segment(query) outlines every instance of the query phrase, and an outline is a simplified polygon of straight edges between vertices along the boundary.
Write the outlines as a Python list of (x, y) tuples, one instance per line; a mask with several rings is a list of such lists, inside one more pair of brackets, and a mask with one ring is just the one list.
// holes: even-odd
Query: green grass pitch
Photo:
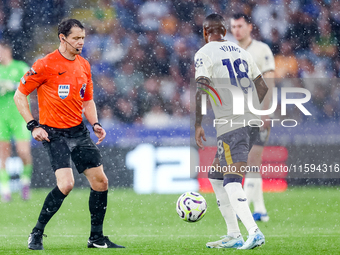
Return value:
[[(104, 227), (104, 234), (109, 236), (112, 241), (127, 247), (126, 249), (88, 249), (86, 245), (90, 229), (90, 216), (88, 210), (88, 201), (89, 189), (76, 189), (72, 191), (57, 214), (52, 219), (46, 228), (45, 233), (48, 237), (44, 238), (45, 251), (31, 251), (27, 249), (27, 243), (28, 235), (35, 224), (44, 199), (49, 190), (43, 189), (32, 190), (32, 199), (27, 202), (21, 201), (18, 194), (14, 194), (13, 201), (6, 204), (0, 202), (0, 254), (114, 254), (228, 254), (340, 254), (340, 228), (339, 187), (315, 187), (313, 188), (291, 188), (283, 193), (265, 193), (265, 199), (270, 219), (268, 223), (258, 223), (266, 238), (266, 244), (261, 247), (248, 251), (241, 251), (233, 249), (209, 249), (205, 247), (205, 242), (218, 240), (221, 235), (226, 235), (226, 228), (216, 204), (214, 194), (203, 194), (207, 201), (208, 207), (207, 213), (203, 219), (196, 223), (186, 223), (179, 218), (175, 209), (175, 204), (179, 195), (138, 195), (129, 189), (110, 190), (108, 207)], [(245, 239), (247, 234), (244, 226), (240, 223), (241, 231)]]

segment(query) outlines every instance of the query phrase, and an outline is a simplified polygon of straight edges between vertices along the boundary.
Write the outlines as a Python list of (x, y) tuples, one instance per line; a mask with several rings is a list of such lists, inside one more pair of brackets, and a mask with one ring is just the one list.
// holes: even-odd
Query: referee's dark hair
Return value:
[(203, 27), (209, 35), (210, 34), (224, 34), (226, 30), (225, 20), (224, 19), (221, 15), (214, 13), (209, 15), (205, 18), (205, 19), (203, 23)]
[(72, 27), (78, 27), (83, 30), (84, 28), (84, 27), (81, 22), (75, 19), (71, 19), (67, 18), (68, 19), (63, 19), (58, 26), (58, 38), (61, 33), (67, 37), (71, 32)]
[(247, 22), (245, 23), (251, 24), (251, 20), (250, 17), (243, 13), (237, 13), (233, 15), (232, 18), (232, 19), (237, 20), (241, 18), (242, 18)]

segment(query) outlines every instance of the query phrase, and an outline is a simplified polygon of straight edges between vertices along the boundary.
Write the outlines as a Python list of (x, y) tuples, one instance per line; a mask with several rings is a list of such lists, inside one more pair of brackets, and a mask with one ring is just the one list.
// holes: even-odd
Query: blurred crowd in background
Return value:
[[(14, 49), (14, 58), (26, 61), (30, 66), (37, 59), (56, 49), (59, 44), (57, 36), (57, 24), (62, 18), (69, 17), (79, 19), (86, 26), (85, 46), (82, 55), (90, 62), (95, 86), (94, 91), (100, 120), (105, 127), (120, 124), (143, 124), (147, 127), (165, 127), (189, 124), (190, 98), (190, 79), (194, 79), (194, 53), (204, 45), (202, 34), (202, 22), (207, 15), (215, 12), (224, 16), (227, 21), (228, 29), (227, 39), (233, 40), (230, 30), (230, 19), (233, 14), (242, 12), (250, 16), (254, 27), (252, 37), (268, 44), (274, 53), (276, 65), (276, 86), (287, 86), (306, 87), (312, 94), (312, 101), (305, 106), (312, 114), (314, 118), (305, 118), (298, 109), (291, 107), (288, 115), (303, 122), (315, 122), (320, 123), (340, 120), (340, 88), (336, 80), (340, 74), (339, 42), (340, 38), (340, 2), (335, 0), (260, 0), (254, 1), (228, 0), (101, 0), (3, 0), (0, 4), (0, 38), (8, 38), (12, 40)], [(31, 99), (33, 109), (36, 102), (33, 95)], [(286, 78), (303, 78), (303, 80), (288, 79)]]

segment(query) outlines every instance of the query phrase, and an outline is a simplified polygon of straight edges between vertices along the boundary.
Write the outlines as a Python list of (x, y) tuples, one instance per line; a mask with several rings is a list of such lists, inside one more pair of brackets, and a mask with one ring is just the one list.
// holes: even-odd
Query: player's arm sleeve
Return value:
[[(211, 81), (212, 73), (212, 62), (210, 58), (204, 54), (199, 52), (195, 54), (195, 80), (197, 81), (202, 78)], [(199, 86), (200, 87), (198, 83), (197, 86)]]
[(45, 69), (44, 64), (42, 60), (37, 60), (33, 65), (24, 75), (21, 79), (20, 82), (18, 89), (22, 94), (28, 95), (38, 87), (45, 82), (46, 78), (45, 73)]
[(265, 44), (265, 45), (262, 57), (263, 58), (261, 62), (262, 62), (262, 74), (263, 74), (270, 71), (275, 71), (275, 60), (272, 52), (268, 45)]
[(86, 67), (87, 83), (86, 88), (84, 96), (84, 101), (88, 101), (93, 99), (93, 84), (91, 72), (91, 68), (89, 62), (86, 61)]
[(206, 94), (208, 89), (207, 86), (209, 86), (212, 74), (212, 63), (210, 59), (204, 54), (198, 53), (196, 53), (195, 58), (195, 77), (197, 89), (196, 94), (196, 117), (195, 126), (201, 126), (202, 118), (203, 118), (201, 106), (202, 94)]

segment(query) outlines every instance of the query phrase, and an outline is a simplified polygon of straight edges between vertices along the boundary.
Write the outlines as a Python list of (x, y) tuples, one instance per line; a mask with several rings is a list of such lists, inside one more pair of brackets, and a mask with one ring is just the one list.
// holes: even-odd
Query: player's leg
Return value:
[(22, 199), (27, 200), (29, 199), (30, 195), (30, 189), (31, 177), (33, 168), (32, 165), (32, 161), (31, 150), (30, 141), (19, 141), (17, 142), (16, 143), (16, 147), (18, 155), (22, 160), (23, 162), (24, 167), (23, 172), (21, 175), (22, 191)]
[(248, 166), (251, 166), (253, 171), (248, 173), (246, 173), (244, 185), (244, 189), (249, 200), (249, 203), (253, 202), (254, 208), (254, 212), (253, 216), (255, 220), (269, 221), (269, 217), (266, 210), (264, 200), (262, 186), (262, 177), (259, 169), (261, 165), (262, 161), (262, 156), (265, 143), (269, 136), (269, 130), (264, 130), (259, 132), (254, 142), (254, 144), (248, 156)]
[[(228, 232), (228, 236), (235, 237), (235, 238), (241, 235), (237, 220), (236, 214), (231, 205), (229, 199), (228, 195), (223, 187), (223, 179), (223, 175), (221, 175), (222, 178), (216, 179), (211, 179), (209, 178), (210, 183), (211, 183), (215, 193), (220, 212), (225, 220), (227, 227)], [(220, 166), (219, 164), (219, 160), (220, 159), (216, 158), (214, 160), (214, 164), (212, 164), (216, 167), (215, 169)]]
[(1, 162), (0, 167), (0, 178), (1, 194), (2, 200), (3, 202), (7, 202), (11, 200), (10, 181), (10, 177), (7, 171), (6, 170), (6, 161), (8, 157), (9, 159), (11, 152), (11, 145), (9, 141), (0, 141), (0, 158)]
[(252, 249), (263, 244), (264, 244), (265, 240), (264, 236), (258, 227), (252, 216), (251, 212), (248, 205), (246, 196), (241, 184), (242, 182), (242, 178), (241, 169), (247, 166), (246, 162), (238, 162), (230, 165), (232, 172), (226, 173), (224, 176), (224, 181), (223, 185), (229, 197), (230, 203), (233, 209), (236, 213), (246, 228), (249, 234), (247, 241), (240, 247), (237, 249)]
[(90, 237), (88, 241), (88, 248), (126, 248), (110, 241), (108, 237), (103, 235), (103, 224), (107, 206), (108, 184), (108, 180), (103, 170), (103, 165), (85, 170), (84, 173), (88, 180), (90, 184), (91, 188), (89, 200), (89, 208), (91, 215), (91, 232)]
[(240, 247), (237, 249), (250, 249), (263, 244), (264, 242), (264, 237), (253, 218), (248, 204), (246, 195), (241, 185), (243, 176), (247, 166), (247, 162), (249, 151), (251, 147), (255, 136), (258, 132), (258, 128), (244, 127), (245, 128), (240, 128), (224, 134), (218, 137), (218, 152), (224, 180), (223, 185), (225, 190), (228, 195), (231, 206), (246, 228), (249, 234), (247, 241)]
[(43, 250), (42, 238), (43, 236), (44, 230), (47, 224), (56, 212), (58, 211), (67, 195), (70, 193), (74, 186), (74, 180), (73, 173), (71, 168), (62, 168), (55, 171), (57, 181), (57, 185), (47, 196), (45, 200), (42, 208), (40, 212), (38, 220), (30, 235), (28, 242), (28, 248), (34, 250)]
[(91, 216), (91, 230), (90, 237), (88, 241), (88, 248), (126, 248), (110, 241), (108, 237), (103, 235), (103, 224), (107, 206), (108, 186), (108, 180), (103, 169), (100, 151), (90, 138), (87, 128), (83, 135), (77, 138), (76, 139), (77, 146), (72, 152), (71, 156), (79, 173), (84, 173), (90, 184), (91, 188), (89, 200), (89, 208)]
[(73, 188), (74, 184), (74, 178), (73, 173), (71, 167), (71, 153), (67, 143), (64, 138), (57, 133), (53, 133), (53, 134), (49, 131), (48, 127), (44, 127), (49, 134), (50, 143), (45, 141), (44, 140), (43, 144), (48, 153), (50, 160), (53, 171), (54, 170), (57, 181), (57, 185), (47, 196), (45, 200), (37, 221), (36, 225), (33, 229), (29, 237), (28, 242), (28, 248), (34, 250), (43, 250), (43, 246), (42, 241), (44, 230), (47, 224), (54, 214), (58, 211), (66, 197)]
[(107, 206), (108, 184), (108, 180), (103, 170), (103, 165), (85, 170), (84, 173), (90, 184), (91, 188), (89, 200), (89, 208), (91, 215), (91, 232), (90, 239), (97, 239), (103, 236), (103, 223), (106, 211)]
[[(228, 195), (223, 187), (223, 177), (222, 173), (215, 172), (213, 173), (209, 173), (209, 180), (213, 188), (214, 192), (216, 196), (218, 206), (221, 213), (226, 223), (227, 227), (227, 235), (220, 240), (213, 242), (209, 242), (205, 245), (209, 248), (235, 248), (239, 247), (243, 245), (244, 241), (239, 228), (235, 211), (233, 210), (231, 205), (229, 199)], [(215, 158), (212, 165), (218, 170), (219, 164), (219, 159)]]
[(23, 163), (24, 167), (23, 172), (21, 176), (22, 190), (22, 198), (26, 201), (29, 197), (29, 188), (32, 170), (32, 161), (30, 147), (31, 133), (27, 130), (25, 121), (17, 110), (14, 103), (12, 97), (9, 102), (10, 105), (7, 114), (8, 114), (7, 119), (7, 128), (10, 135), (16, 142), (16, 150)]
[(38, 230), (44, 231), (46, 225), (52, 217), (60, 208), (66, 196), (70, 193), (74, 186), (74, 178), (73, 173), (71, 168), (63, 168), (56, 170), (55, 174), (57, 181), (57, 186), (48, 194), (46, 198), (39, 216), (38, 221), (35, 228), (40, 229)]
[(0, 158), (1, 162), (0, 169), (0, 184), (2, 201), (7, 202), (11, 200), (10, 185), (10, 177), (6, 170), (6, 162), (7, 158), (11, 156), (11, 146), (10, 142), (11, 138), (11, 129), (9, 120), (11, 119), (11, 112), (13, 107), (12, 106), (14, 103), (13, 99), (10, 95), (10, 93), (0, 97), (0, 109), (4, 109), (0, 115)]
[(247, 202), (247, 198), (241, 184), (243, 176), (242, 177), (241, 168), (246, 166), (246, 162), (238, 162), (230, 165), (230, 169), (233, 169), (229, 172), (226, 172), (224, 176), (223, 186), (229, 198), (231, 206), (242, 222), (245, 226), (249, 234), (253, 234), (256, 229), (257, 229), (257, 225), (253, 218)]

